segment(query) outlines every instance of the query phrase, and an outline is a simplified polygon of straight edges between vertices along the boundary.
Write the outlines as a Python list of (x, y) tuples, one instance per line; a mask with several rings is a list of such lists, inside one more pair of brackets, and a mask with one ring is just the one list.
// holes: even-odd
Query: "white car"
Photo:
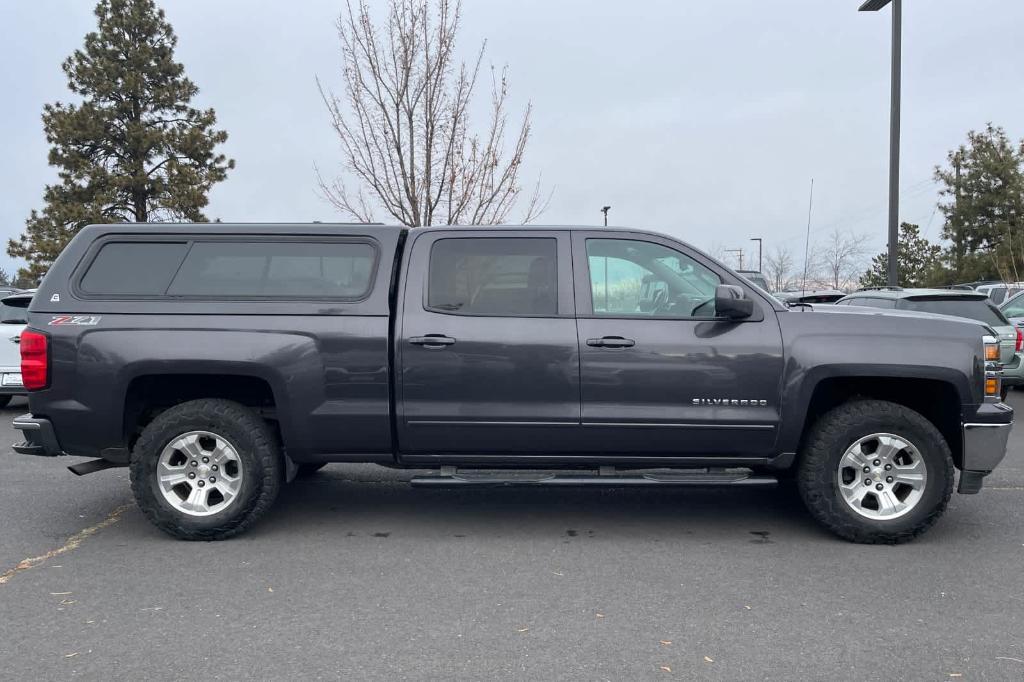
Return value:
[(32, 292), (23, 292), (11, 295), (0, 300), (0, 370), (0, 407), (6, 407), (14, 396), (28, 395), (22, 383), (20, 349), (20, 335), (26, 325), (27, 308), (33, 296)]
[(986, 294), (994, 304), (999, 305), (1024, 289), (1024, 283), (1020, 282), (1015, 282), (1011, 283), (996, 283), (977, 286), (975, 290)]

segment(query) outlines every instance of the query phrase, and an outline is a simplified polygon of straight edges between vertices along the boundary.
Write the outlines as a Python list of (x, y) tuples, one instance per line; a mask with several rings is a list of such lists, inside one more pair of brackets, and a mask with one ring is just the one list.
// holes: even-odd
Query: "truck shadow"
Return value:
[(310, 525), (329, 535), (382, 537), (465, 537), (473, 535), (558, 535), (567, 538), (646, 537), (655, 541), (689, 535), (741, 534), (746, 541), (770, 545), (776, 533), (831, 537), (809, 518), (794, 488), (784, 486), (774, 489), (658, 489), (508, 488), (433, 490), (411, 488), (406, 481), (411, 473), (384, 471), (385, 477), (347, 475), (344, 467), (328, 468), (313, 478), (294, 482), (283, 489), (273, 513), (253, 531), (271, 535), (299, 525)]

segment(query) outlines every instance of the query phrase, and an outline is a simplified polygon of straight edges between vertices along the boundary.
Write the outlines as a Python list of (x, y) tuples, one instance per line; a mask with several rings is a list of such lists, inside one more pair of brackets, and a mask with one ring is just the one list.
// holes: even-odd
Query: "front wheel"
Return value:
[(820, 418), (809, 433), (800, 456), (797, 484), (803, 501), (815, 518), (837, 535), (851, 541), (872, 544), (895, 544), (911, 540), (929, 529), (945, 511), (953, 489), (954, 469), (948, 444), (933, 424), (917, 412), (899, 404), (876, 400), (858, 400), (835, 408)]
[(218, 540), (233, 536), (247, 529), (268, 510), (280, 489), (283, 467), (281, 453), (272, 432), (263, 419), (241, 404), (219, 399), (204, 399), (187, 402), (168, 409), (147, 425), (132, 451), (130, 466), (132, 489), (139, 507), (155, 526), (176, 537), (189, 540)]

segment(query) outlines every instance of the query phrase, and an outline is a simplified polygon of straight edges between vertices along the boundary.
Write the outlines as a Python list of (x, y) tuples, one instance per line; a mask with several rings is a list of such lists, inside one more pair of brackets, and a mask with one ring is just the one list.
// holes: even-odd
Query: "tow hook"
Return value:
[(68, 466), (68, 470), (78, 476), (82, 476), (111, 468), (120, 467), (124, 465), (111, 462), (104, 459), (95, 459)]

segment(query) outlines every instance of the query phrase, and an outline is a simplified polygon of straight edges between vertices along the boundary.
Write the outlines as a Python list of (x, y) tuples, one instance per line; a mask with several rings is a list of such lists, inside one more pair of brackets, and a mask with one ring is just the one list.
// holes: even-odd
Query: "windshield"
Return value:
[(976, 320), (992, 326), (1006, 326), (1010, 324), (1003, 315), (987, 299), (976, 299), (959, 298), (955, 299), (904, 299), (900, 307), (905, 309), (961, 317)]
[(9, 324), (23, 324), (27, 323), (27, 308), (15, 307), (0, 303), (0, 323)]

